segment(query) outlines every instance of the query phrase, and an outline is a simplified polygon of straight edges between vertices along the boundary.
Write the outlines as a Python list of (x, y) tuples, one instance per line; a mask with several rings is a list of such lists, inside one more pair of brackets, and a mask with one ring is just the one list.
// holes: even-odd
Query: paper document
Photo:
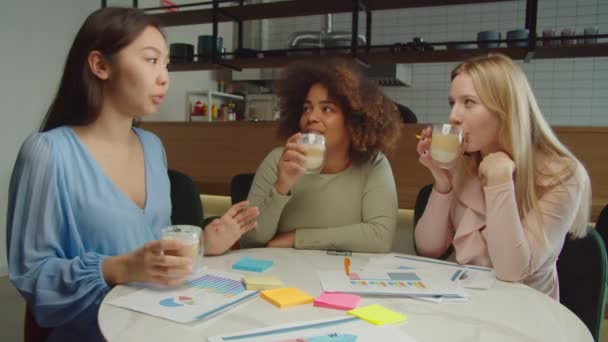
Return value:
[(461, 265), (456, 263), (434, 259), (415, 256), (387, 255), (382, 257), (371, 260), (364, 268), (365, 270), (392, 269), (408, 270), (420, 269), (433, 270), (441, 274), (446, 278), (458, 283), (465, 288), (482, 289), (488, 289), (492, 287), (496, 280), (495, 271), (490, 268), (468, 265)]
[(205, 318), (218, 313), (239, 303), (258, 296), (258, 291), (247, 291), (241, 281), (241, 275), (218, 271), (206, 270), (178, 287), (165, 289), (159, 288), (146, 288), (111, 300), (106, 303), (181, 323), (186, 323)]
[(466, 297), (464, 289), (456, 283), (449, 280), (444, 277), (438, 276), (436, 272), (424, 270), (366, 270), (360, 271), (351, 271), (349, 277), (343, 271), (318, 271), (321, 282), (324, 291), (341, 292), (359, 294), (403, 296), (426, 297), (440, 296), (453, 297)]
[(413, 342), (417, 341), (400, 330), (398, 325), (375, 326), (358, 318), (350, 316), (343, 317), (301, 322), (292, 324), (288, 324), (211, 337), (207, 338), (209, 342), (223, 342), (227, 341), (240, 342), (355, 342), (369, 342), (388, 341)]

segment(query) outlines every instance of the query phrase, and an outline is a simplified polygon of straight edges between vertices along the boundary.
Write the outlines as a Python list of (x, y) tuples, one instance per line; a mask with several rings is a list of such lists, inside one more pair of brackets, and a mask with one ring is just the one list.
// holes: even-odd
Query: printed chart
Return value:
[(240, 280), (241, 275), (225, 272), (207, 270), (194, 279), (188, 281), (176, 288), (163, 289), (157, 288), (146, 288), (112, 300), (107, 303), (117, 306), (182, 323), (187, 323), (197, 320), (206, 318), (251, 298), (257, 297), (259, 291), (247, 291)]

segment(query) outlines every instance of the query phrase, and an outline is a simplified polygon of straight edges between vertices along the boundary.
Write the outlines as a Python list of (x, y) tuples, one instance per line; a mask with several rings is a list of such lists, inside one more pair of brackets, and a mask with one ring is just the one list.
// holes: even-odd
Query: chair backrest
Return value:
[(190, 177), (176, 170), (168, 170), (171, 187), (171, 201), (172, 205), (171, 220), (172, 224), (178, 224), (193, 225), (203, 227), (203, 208), (200, 198), (200, 194), (196, 186)]
[(604, 244), (598, 232), (591, 228), (586, 237), (578, 239), (571, 239), (568, 233), (564, 245), (557, 262), (557, 268), (560, 291), (560, 302), (580, 318), (589, 329), (595, 341), (599, 341), (601, 327), (604, 317), (604, 308), (606, 296), (606, 276), (607, 258)]
[(602, 238), (605, 247), (608, 246), (608, 205), (606, 205), (600, 213), (596, 221), (596, 223), (595, 230), (599, 233)]
[[(413, 236), (414, 242), (414, 248), (417, 254), (419, 254), (416, 247), (415, 238), (415, 231), (417, 223), (423, 214), (425, 210), (429, 198), (433, 188), (433, 184), (428, 184), (421, 188), (417, 195), (415, 203), (414, 214), (414, 232)], [(439, 258), (444, 260), (448, 258), (453, 252), (453, 247), (451, 244), (448, 250)]]
[(420, 218), (423, 214), (433, 187), (433, 184), (428, 184), (421, 188), (417, 195), (415, 203), (414, 214), (414, 225), (416, 225)]
[(246, 200), (248, 196), (255, 174), (253, 173), (241, 173), (243, 174), (238, 174), (232, 177), (230, 185), (231, 202), (233, 205), (239, 202)]

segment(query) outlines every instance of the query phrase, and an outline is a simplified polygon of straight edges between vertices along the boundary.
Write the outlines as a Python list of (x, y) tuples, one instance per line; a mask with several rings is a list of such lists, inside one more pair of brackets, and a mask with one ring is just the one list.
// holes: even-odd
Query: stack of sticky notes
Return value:
[(380, 325), (390, 323), (395, 323), (407, 320), (407, 316), (397, 312), (393, 311), (380, 305), (374, 304), (363, 307), (351, 310), (346, 313), (348, 313), (355, 316), (359, 318), (367, 321), (375, 325)]
[(347, 294), (334, 292), (324, 292), (314, 300), (314, 306), (319, 307), (335, 309), (342, 310), (350, 310), (356, 308), (359, 304), (360, 300), (360, 296), (351, 294)]
[(302, 291), (298, 289), (294, 288), (278, 288), (276, 289), (272, 289), (261, 291), (261, 297), (265, 299), (277, 307), (282, 308), (298, 305), (312, 303), (315, 298)]
[(273, 261), (271, 260), (254, 259), (245, 256), (241, 259), (232, 265), (232, 269), (256, 272), (264, 272), (273, 265)]
[(279, 288), (283, 286), (283, 284), (279, 277), (275, 276), (256, 276), (252, 275), (250, 276), (243, 277), (243, 282), (245, 285), (247, 290), (264, 290), (268, 289)]

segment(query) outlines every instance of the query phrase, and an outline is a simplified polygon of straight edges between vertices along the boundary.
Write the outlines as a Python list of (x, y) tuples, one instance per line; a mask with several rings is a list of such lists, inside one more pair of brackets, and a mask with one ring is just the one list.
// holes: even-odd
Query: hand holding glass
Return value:
[(438, 167), (447, 169), (453, 167), (454, 163), (460, 154), (460, 147), (462, 140), (462, 132), (459, 126), (455, 126), (448, 124), (435, 124), (433, 126), (430, 149), (430, 154), (434, 164)]
[(162, 229), (162, 239), (174, 239), (183, 243), (184, 247), (177, 250), (167, 250), (163, 252), (167, 255), (170, 255), (184, 257), (188, 257), (192, 259), (193, 270), (196, 270), (203, 253), (203, 244), (201, 240), (201, 228), (196, 226), (186, 225), (174, 225)]
[(302, 145), (306, 151), (306, 156), (305, 165), (306, 173), (312, 174), (316, 174), (320, 172), (324, 165), (326, 152), (326, 148), (325, 137), (319, 134), (313, 133), (304, 133), (298, 138), (298, 143)]

